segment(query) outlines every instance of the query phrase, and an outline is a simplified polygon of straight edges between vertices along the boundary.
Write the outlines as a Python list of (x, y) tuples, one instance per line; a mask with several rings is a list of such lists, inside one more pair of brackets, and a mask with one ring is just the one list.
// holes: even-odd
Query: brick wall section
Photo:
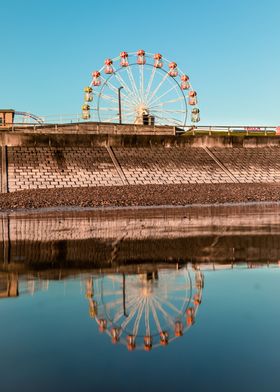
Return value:
[[(8, 148), (8, 187), (10, 192), (25, 189), (65, 187), (124, 185), (105, 147), (68, 146), (62, 147), (32, 147), (16, 146)], [(165, 184), (188, 183), (228, 183), (234, 181), (229, 176), (202, 147), (180, 146), (165, 147), (157, 145), (151, 147), (133, 146), (123, 147), (119, 146), (111, 147), (129, 184)], [(241, 147), (228, 148), (213, 147), (209, 149), (226, 169), (240, 182), (280, 182), (280, 147), (247, 148)]]
[(130, 184), (166, 184), (189, 183), (218, 183), (233, 182), (228, 176), (214, 161), (206, 152), (203, 148), (192, 148), (188, 147), (182, 148), (177, 147), (169, 148), (160, 147), (150, 148), (141, 147), (137, 148), (128, 148), (114, 147), (113, 150), (127, 179)]
[(240, 183), (259, 182), (280, 182), (280, 149), (276, 147), (252, 148), (244, 148), (232, 148), (231, 149), (215, 148), (210, 149), (223, 164), (235, 177)]
[(90, 186), (113, 185), (122, 185), (122, 182), (114, 166), (106, 149), (101, 147), (90, 148), (82, 147), (67, 147), (63, 148), (43, 147), (8, 147), (8, 166), (9, 192), (26, 189), (68, 187)]

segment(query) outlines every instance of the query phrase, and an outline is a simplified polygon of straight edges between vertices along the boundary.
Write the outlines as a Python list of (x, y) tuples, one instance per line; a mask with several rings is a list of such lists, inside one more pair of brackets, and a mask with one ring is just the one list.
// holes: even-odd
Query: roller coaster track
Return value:
[(14, 111), (16, 112), (14, 114), (16, 115), (30, 118), (34, 120), (39, 124), (43, 124), (44, 123), (43, 119), (31, 113), (25, 112)]

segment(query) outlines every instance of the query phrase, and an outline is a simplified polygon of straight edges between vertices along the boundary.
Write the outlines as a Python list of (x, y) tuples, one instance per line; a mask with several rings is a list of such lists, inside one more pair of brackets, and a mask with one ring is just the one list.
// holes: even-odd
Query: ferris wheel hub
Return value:
[(142, 298), (143, 297), (147, 298), (150, 297), (152, 294), (153, 296), (153, 291), (151, 286), (144, 286), (141, 291)]
[(146, 104), (145, 103), (142, 103), (138, 104), (135, 108), (135, 112), (136, 110), (137, 115), (147, 115), (149, 114), (149, 110)]

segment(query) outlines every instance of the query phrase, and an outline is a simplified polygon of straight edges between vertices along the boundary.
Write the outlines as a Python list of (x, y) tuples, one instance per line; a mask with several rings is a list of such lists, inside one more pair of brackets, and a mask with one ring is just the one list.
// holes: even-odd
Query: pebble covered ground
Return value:
[(135, 185), (73, 188), (40, 189), (34, 190), (26, 190), (4, 194), (0, 194), (0, 210), (31, 209), (50, 207), (72, 206), (83, 207), (110, 207), (133, 206), (147, 206), (170, 205), (178, 206), (196, 204), (208, 204), (268, 201), (280, 201), (280, 184), (276, 183), (257, 183), (247, 184), (240, 183), (238, 184), (189, 184), (167, 185)]

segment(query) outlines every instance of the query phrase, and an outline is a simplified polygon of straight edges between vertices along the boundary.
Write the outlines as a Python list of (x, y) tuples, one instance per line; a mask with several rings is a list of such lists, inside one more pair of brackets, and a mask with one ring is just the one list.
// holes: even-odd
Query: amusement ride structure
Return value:
[(198, 308), (201, 302), (203, 285), (203, 275), (201, 271), (191, 271), (185, 267), (181, 269), (164, 270), (139, 274), (106, 274), (86, 281), (86, 296), (89, 301), (89, 308), (90, 316), (96, 320), (100, 332), (106, 332), (111, 338), (112, 343), (122, 343), (126, 345), (128, 350), (141, 349), (148, 351), (157, 346), (164, 346), (180, 336), (193, 325)]
[(188, 76), (179, 69), (176, 62), (167, 60), (159, 53), (147, 53), (143, 49), (130, 53), (123, 51), (117, 58), (107, 58), (101, 68), (92, 72), (92, 78), (88, 86), (84, 88), (84, 103), (82, 107), (82, 116), (84, 120), (92, 119), (99, 122), (115, 122), (129, 124), (186, 126), (189, 121), (188, 111), (191, 111), (190, 121), (196, 123), (200, 121), (200, 112), (197, 106), (197, 93), (192, 87)]
[(6, 126), (10, 126), (15, 123), (16, 124), (24, 125), (35, 124), (42, 125), (44, 122), (43, 118), (28, 112), (16, 111), (12, 109), (0, 109), (0, 127)]
[(14, 114), (16, 118), (16, 120), (13, 120), (17, 123), (28, 124), (32, 122), (32, 123), (36, 123), (41, 125), (44, 123), (44, 119), (38, 116), (31, 113), (25, 112), (15, 111)]

